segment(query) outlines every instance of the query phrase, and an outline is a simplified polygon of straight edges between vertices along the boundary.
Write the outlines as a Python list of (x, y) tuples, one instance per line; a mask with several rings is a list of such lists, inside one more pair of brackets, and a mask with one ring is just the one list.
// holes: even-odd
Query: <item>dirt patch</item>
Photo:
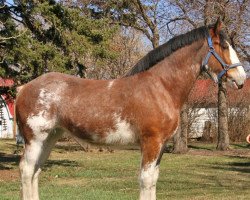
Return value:
[(13, 181), (19, 180), (19, 170), (17, 169), (13, 169), (15, 170), (0, 170), (0, 182)]
[(12, 154), (0, 153), (0, 182), (5, 181), (14, 181), (19, 179), (19, 175), (18, 164), (20, 160), (20, 155)]

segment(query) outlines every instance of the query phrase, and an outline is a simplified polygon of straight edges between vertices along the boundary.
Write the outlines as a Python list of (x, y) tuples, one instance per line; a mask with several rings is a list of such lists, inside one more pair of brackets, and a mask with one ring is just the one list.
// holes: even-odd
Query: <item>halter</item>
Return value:
[(209, 58), (213, 55), (219, 62), (222, 65), (223, 69), (217, 76), (218, 80), (220, 80), (227, 72), (229, 70), (233, 68), (235, 68), (239, 66), (243, 66), (242, 65), (241, 63), (235, 63), (230, 65), (226, 64), (223, 60), (219, 55), (220, 54), (217, 54), (213, 46), (213, 43), (211, 38), (210, 35), (209, 35), (207, 39), (209, 48), (209, 51), (206, 56), (204, 60), (203, 61), (202, 65), (206, 70), (206, 67), (208, 63)]

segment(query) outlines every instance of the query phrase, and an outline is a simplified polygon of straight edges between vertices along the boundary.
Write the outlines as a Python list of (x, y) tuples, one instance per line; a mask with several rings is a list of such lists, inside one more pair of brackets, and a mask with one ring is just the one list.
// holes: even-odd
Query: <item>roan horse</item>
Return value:
[(215, 25), (207, 27), (206, 26), (195, 29), (183, 35), (178, 36), (149, 53), (124, 77), (112, 80), (87, 80), (59, 73), (50, 73), (43, 75), (28, 83), (19, 92), (16, 102), (16, 114), (19, 127), (25, 141), (25, 147), (24, 154), (20, 162), (20, 167), (22, 187), (22, 196), (24, 200), (38, 200), (38, 177), (42, 166), (47, 159), (54, 145), (64, 132), (69, 133), (79, 141), (86, 140), (98, 143), (119, 143), (124, 144), (136, 142), (140, 144), (142, 158), (139, 178), (140, 186), (140, 200), (156, 200), (156, 183), (158, 178), (159, 166), (165, 142), (174, 134), (178, 125), (180, 110), (200, 72), (205, 69), (216, 82), (218, 78), (224, 78), (233, 86), (238, 89), (242, 87), (246, 78), (245, 72), (234, 50), (227, 41), (219, 19)]

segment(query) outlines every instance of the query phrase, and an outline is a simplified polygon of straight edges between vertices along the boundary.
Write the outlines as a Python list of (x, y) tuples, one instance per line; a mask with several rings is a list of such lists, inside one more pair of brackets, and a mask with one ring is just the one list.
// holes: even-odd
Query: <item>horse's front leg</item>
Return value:
[(162, 142), (159, 138), (153, 137), (147, 137), (146, 139), (142, 139), (141, 142), (141, 146), (142, 158), (140, 174), (139, 178), (140, 186), (140, 200), (156, 200), (156, 184), (158, 179), (159, 171), (159, 166), (164, 146), (164, 142)]

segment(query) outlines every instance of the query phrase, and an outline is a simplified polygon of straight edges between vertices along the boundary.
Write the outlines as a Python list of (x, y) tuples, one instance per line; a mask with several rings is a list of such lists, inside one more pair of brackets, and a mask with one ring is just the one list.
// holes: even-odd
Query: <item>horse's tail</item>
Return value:
[(13, 123), (13, 138), (15, 139), (16, 138), (17, 130), (17, 125), (16, 112), (16, 106), (14, 102), (14, 110)]
[(13, 137), (16, 138), (17, 132), (17, 124), (16, 109), (16, 103), (18, 96), (20, 92), (25, 86), (26, 85), (20, 85), (22, 86), (18, 86), (16, 89), (17, 93), (16, 98), (14, 105), (14, 109), (13, 124)]

